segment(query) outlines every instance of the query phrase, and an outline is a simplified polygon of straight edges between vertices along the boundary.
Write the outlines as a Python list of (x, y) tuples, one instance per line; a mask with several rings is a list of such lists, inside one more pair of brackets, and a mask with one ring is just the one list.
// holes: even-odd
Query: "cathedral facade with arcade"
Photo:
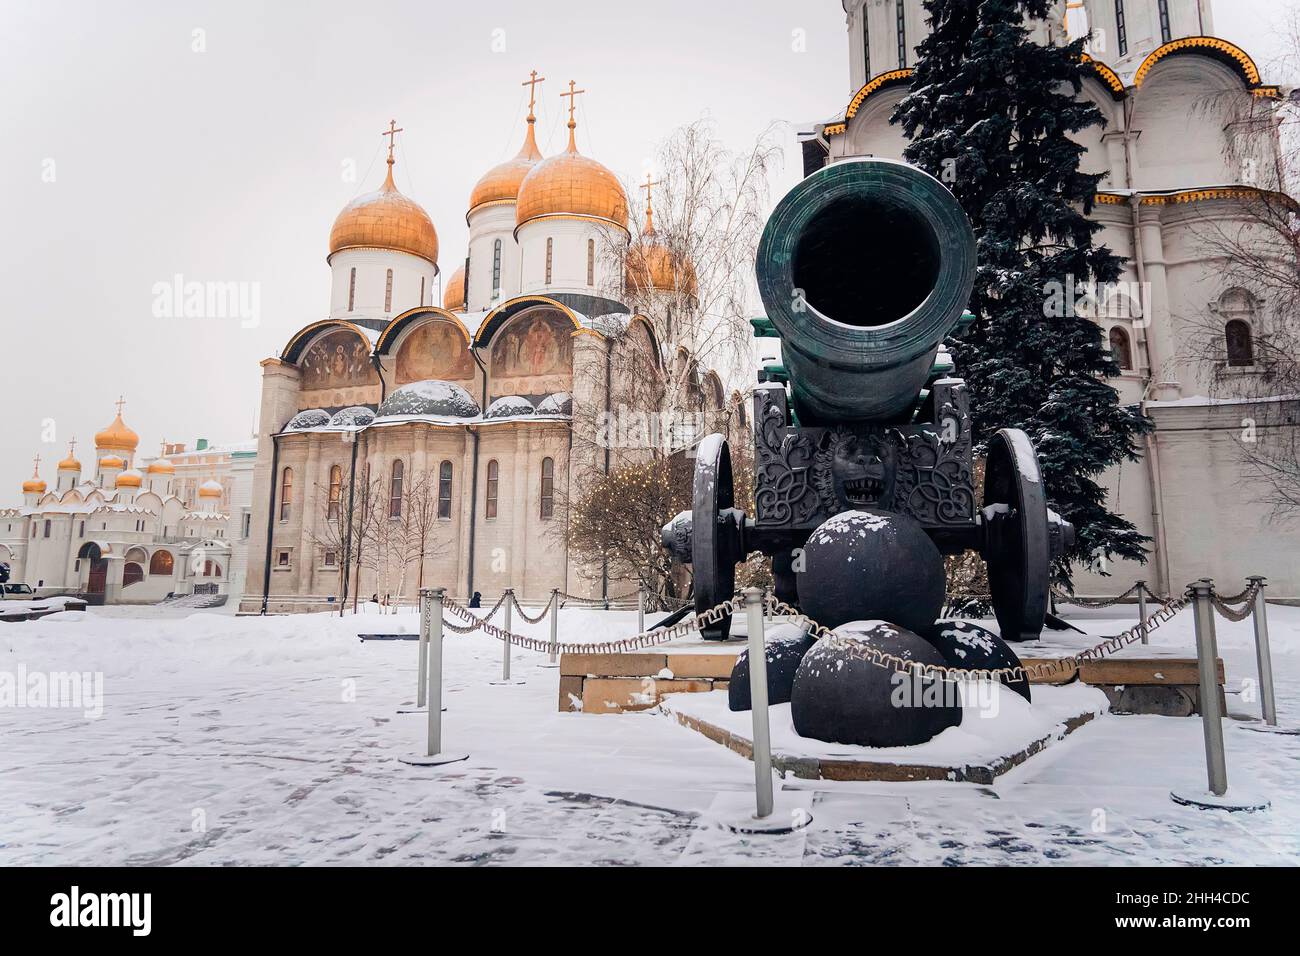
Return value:
[[(359, 598), (411, 602), (420, 586), (442, 586), (456, 599), (513, 588), (521, 599), (543, 601), (555, 590), (588, 597), (619, 596), (637, 587), (629, 571), (574, 556), (567, 530), (568, 505), (617, 460), (600, 429), (601, 417), (623, 407), (657, 406), (666, 390), (700, 373), (693, 363), (664, 355), (652, 318), (631, 308), (617, 294), (627, 282), (671, 284), (681, 277), (667, 267), (627, 271), (627, 259), (608, 252), (631, 241), (628, 196), (615, 173), (577, 150), (573, 101), (581, 91), (569, 83), (568, 148), (547, 158), (537, 148), (532, 95), (519, 154), (487, 171), (471, 190), (467, 206), (468, 244), (436, 302), (441, 252), (436, 227), (422, 207), (398, 191), (393, 179), (395, 122), (389, 125), (388, 175), (379, 190), (360, 196), (340, 212), (329, 235), (330, 314), (293, 334), (279, 355), (265, 360), (247, 581), (241, 610), (271, 613), (326, 609)], [(689, 387), (706, 412), (729, 404), (715, 375)], [(541, 79), (534, 73), (527, 85), (534, 94)]]

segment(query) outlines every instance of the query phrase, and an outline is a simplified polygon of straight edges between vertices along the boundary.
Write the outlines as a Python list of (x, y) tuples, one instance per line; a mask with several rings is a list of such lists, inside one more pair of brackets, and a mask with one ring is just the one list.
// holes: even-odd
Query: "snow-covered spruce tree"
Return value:
[(910, 139), (904, 158), (947, 183), (971, 219), (978, 242), (978, 270), (971, 306), (977, 320), (949, 345), (971, 390), (977, 448), (1002, 426), (1024, 428), (1038, 449), (1050, 506), (1076, 525), (1077, 545), (1056, 570), (1068, 582), (1070, 561), (1087, 562), (1100, 556), (1144, 560), (1146, 538), (1126, 518), (1110, 512), (1097, 478), (1108, 467), (1137, 458), (1138, 438), (1151, 426), (1137, 408), (1122, 405), (1107, 379), (1120, 374), (1097, 325), (1073, 308), (1071, 290), (1117, 280), (1124, 260), (1093, 239), (1101, 227), (1088, 219), (1100, 177), (1079, 172), (1082, 148), (1068, 135), (1105, 122), (1097, 107), (1077, 95), (1087, 68), (1081, 39), (1064, 46), (1035, 43), (1027, 27), (1051, 14), (1052, 0), (924, 0), (933, 32), (921, 43), (909, 93), (892, 117)]

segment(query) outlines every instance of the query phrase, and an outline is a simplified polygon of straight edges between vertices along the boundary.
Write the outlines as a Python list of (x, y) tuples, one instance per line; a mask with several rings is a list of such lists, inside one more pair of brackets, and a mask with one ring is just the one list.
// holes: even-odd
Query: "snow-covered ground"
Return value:
[[(396, 758), (423, 751), (425, 716), (396, 712), (414, 699), (417, 644), (409, 641), (357, 641), (357, 633), (415, 630), (415, 616), (236, 618), (230, 610), (104, 608), (0, 626), (0, 674), (102, 673), (102, 716), (86, 718), (82, 708), (0, 707), (0, 864), (358, 864), (439, 862), (569, 865), (610, 863), (997, 864), (1297, 864), (1300, 854), (1300, 737), (1255, 734), (1235, 725), (1259, 712), (1237, 692), (1255, 672), (1250, 625), (1217, 621), (1233, 719), (1225, 722), (1229, 781), (1272, 799), (1271, 811), (1248, 815), (1190, 809), (1171, 802), (1169, 790), (1205, 787), (1201, 720), (1104, 715), (988, 787), (949, 783), (881, 784), (778, 781), (778, 785), (814, 791), (811, 827), (784, 837), (738, 837), (717, 824), (707, 812), (753, 790), (753, 764), (656, 713), (598, 716), (557, 712), (558, 671), (540, 667), (542, 655), (517, 650), (512, 673), (527, 683), (498, 687), (502, 645), (482, 635), (447, 635), (444, 748), (470, 752), (469, 761), (435, 769), (412, 768)], [(1270, 607), (1279, 706), (1284, 723), (1300, 723), (1300, 608)], [(562, 610), (561, 639), (573, 642), (624, 636), (635, 630), (635, 612)], [(1097, 636), (1114, 634), (1133, 623), (1133, 607), (1067, 614)], [(1159, 650), (1193, 655), (1190, 616), (1187, 611), (1152, 635)], [(545, 638), (550, 624), (528, 625), (515, 618), (515, 630)]]

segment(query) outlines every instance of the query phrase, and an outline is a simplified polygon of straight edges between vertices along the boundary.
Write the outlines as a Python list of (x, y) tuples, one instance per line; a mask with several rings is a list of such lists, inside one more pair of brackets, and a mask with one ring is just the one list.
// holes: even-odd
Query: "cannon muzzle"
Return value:
[(976, 268), (976, 245), (971, 225), (959, 203), (942, 183), (915, 167), (891, 160), (868, 159), (837, 162), (806, 177), (783, 198), (768, 220), (757, 253), (757, 279), (767, 314), (780, 336), (795, 409), (804, 424), (853, 421), (897, 422), (909, 414), (929, 374), (939, 344), (959, 321), (972, 291)]

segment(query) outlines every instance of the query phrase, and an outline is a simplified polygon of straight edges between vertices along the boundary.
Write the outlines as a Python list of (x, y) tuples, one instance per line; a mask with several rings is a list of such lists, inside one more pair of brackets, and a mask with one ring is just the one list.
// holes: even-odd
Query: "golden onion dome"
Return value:
[(462, 265), (455, 271), (447, 282), (444, 293), (443, 308), (450, 312), (464, 312), (466, 308), (465, 283), (465, 269)]
[(135, 470), (129, 470), (123, 472), (116, 477), (115, 482), (115, 488), (140, 488), (142, 483), (142, 476), (140, 472)]
[(74, 457), (72, 448), (70, 448), (68, 456), (57, 464), (57, 471), (73, 471), (80, 472), (82, 466), (79, 460)]
[(175, 466), (168, 460), (164, 458), (159, 458), (150, 463), (147, 469), (147, 473), (151, 475), (163, 474), (168, 475), (175, 474)]
[(95, 435), (95, 447), (99, 449), (119, 451), (134, 452), (138, 446), (139, 436), (124, 423), (119, 408), (118, 413), (112, 424)]
[(422, 258), (436, 267), (439, 248), (436, 230), (428, 214), (421, 206), (398, 191), (393, 180), (393, 158), (389, 156), (387, 179), (378, 191), (362, 195), (344, 207), (337, 217), (331, 230), (327, 260), (340, 251), (353, 248), (378, 248), (404, 252)]
[(204, 482), (200, 485), (197, 493), (199, 498), (220, 498), (223, 493), (223, 488), (219, 482), (210, 479)]
[(113, 455), (109, 455), (99, 459), (99, 466), (101, 470), (124, 469), (126, 462), (121, 458)]
[(37, 494), (41, 494), (45, 492), (47, 488), (46, 482), (39, 477), (39, 473), (34, 469), (33, 476), (22, 483), (22, 493), (27, 494), (32, 493)]
[(648, 201), (646, 211), (646, 220), (639, 245), (628, 250), (625, 269), (626, 284), (629, 291), (643, 293), (653, 290), (696, 297), (698, 293), (697, 273), (689, 259), (668, 249), (658, 238), (653, 225), (653, 210)]
[(617, 177), (605, 166), (578, 153), (574, 133), (576, 123), (571, 119), (569, 123), (569, 144), (564, 152), (540, 161), (524, 179), (519, 189), (516, 210), (517, 227), (537, 218), (554, 215), (582, 216), (608, 221), (626, 230), (628, 217), (627, 197)]
[(480, 207), (488, 204), (511, 203), (516, 201), (525, 178), (542, 159), (542, 155), (536, 144), (535, 133), (536, 118), (530, 107), (524, 144), (516, 156), (492, 168), (480, 179), (471, 192), (467, 217)]

